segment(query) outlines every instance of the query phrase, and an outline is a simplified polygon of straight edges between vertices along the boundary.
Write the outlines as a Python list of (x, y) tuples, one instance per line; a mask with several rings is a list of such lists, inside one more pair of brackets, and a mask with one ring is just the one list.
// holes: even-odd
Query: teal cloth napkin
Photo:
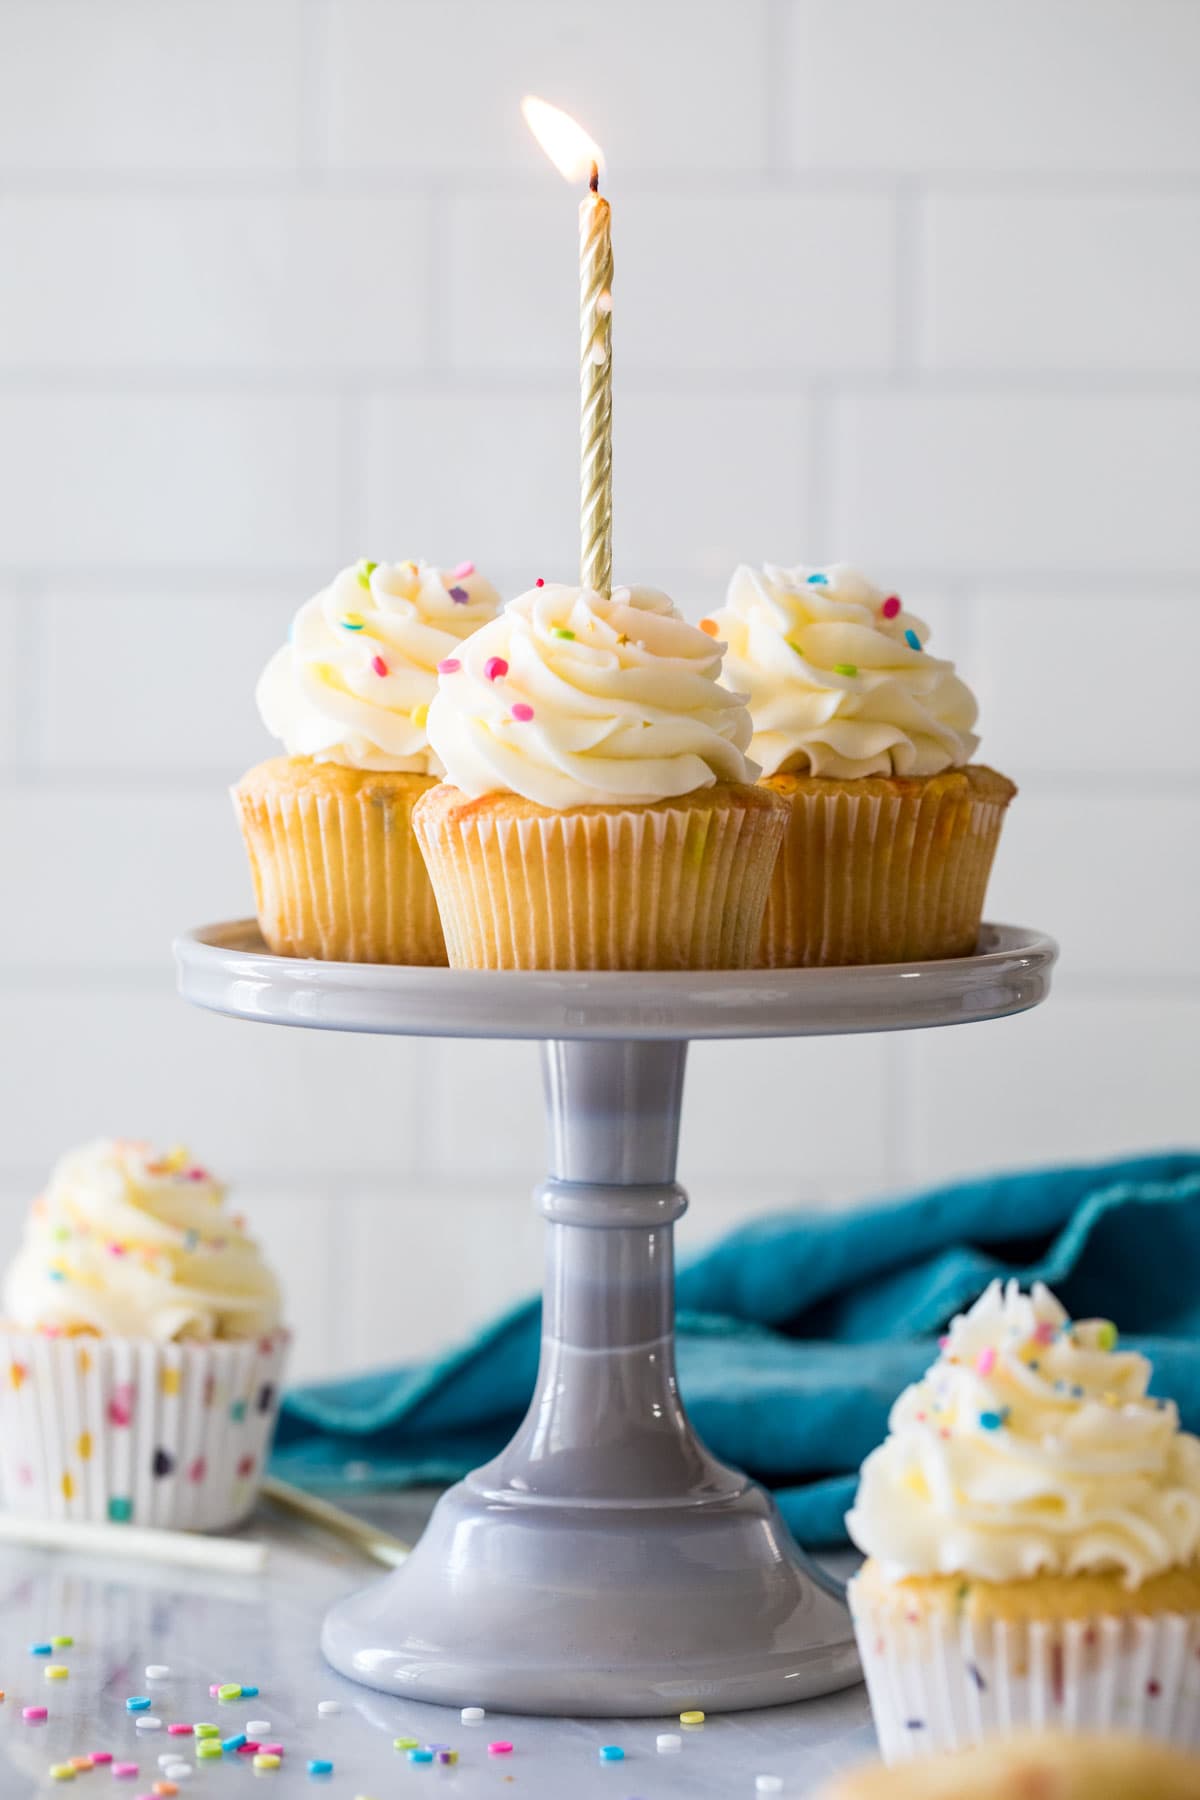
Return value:
[[(1108, 1316), (1156, 1362), (1155, 1392), (1176, 1398), (1187, 1427), (1200, 1431), (1200, 1154), (1180, 1152), (1094, 1166), (1026, 1172), (958, 1183), (854, 1212), (797, 1212), (768, 1216), (741, 1227), (682, 1267), (678, 1276), (679, 1382), (694, 1425), (715, 1454), (749, 1471), (773, 1491), (795, 1536), (814, 1546), (844, 1542), (844, 1521), (861, 1459), (885, 1435), (888, 1410), (897, 1393), (932, 1361), (939, 1331), (997, 1275), (1047, 1281), (1075, 1316)], [(506, 1314), (454, 1351), (431, 1361), (295, 1390), (284, 1402), (273, 1467), (277, 1474), (304, 1487), (350, 1491), (454, 1480), (498, 1451), (515, 1429), (532, 1393), (539, 1348), (540, 1304), (534, 1300)]]

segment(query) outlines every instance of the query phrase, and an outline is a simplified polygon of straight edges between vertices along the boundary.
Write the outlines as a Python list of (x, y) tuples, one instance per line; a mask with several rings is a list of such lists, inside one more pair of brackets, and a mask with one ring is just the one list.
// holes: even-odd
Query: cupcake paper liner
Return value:
[(734, 796), (702, 804), (523, 815), (419, 808), (414, 822), (438, 898), (451, 966), (462, 968), (617, 970), (744, 968), (755, 961), (767, 887), (784, 825), (783, 808), (744, 804)]
[(853, 1582), (849, 1593), (859, 1649), (882, 1755), (889, 1764), (1035, 1729), (1133, 1732), (1188, 1747), (1200, 1743), (1200, 1615), (1169, 1614), (974, 1623), (938, 1613), (907, 1618), (883, 1617), (855, 1597)]
[(790, 801), (790, 815), (765, 910), (761, 958), (764, 967), (804, 967), (932, 959), (969, 954), (975, 949), (991, 868), (1006, 807), (1015, 789), (988, 769), (975, 768), (922, 782), (867, 779), (856, 782), (777, 777), (765, 783)]
[(290, 1334), (282, 1328), (263, 1339), (162, 1345), (146, 1340), (0, 1332), (0, 1488), (7, 1511), (59, 1519), (202, 1530), (231, 1526), (253, 1509), (274, 1431)]
[(260, 928), (270, 949), (277, 954), (345, 961), (433, 965), (446, 963), (445, 945), (433, 891), (411, 826), (412, 807), (434, 780), (409, 773), (373, 773), (305, 763), (300, 759), (279, 759), (251, 771), (232, 792), (251, 864)]

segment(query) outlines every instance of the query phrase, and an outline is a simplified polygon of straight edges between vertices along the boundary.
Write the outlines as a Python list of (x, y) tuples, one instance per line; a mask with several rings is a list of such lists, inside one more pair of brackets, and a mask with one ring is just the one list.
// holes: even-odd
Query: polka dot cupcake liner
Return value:
[(974, 1622), (935, 1612), (910, 1616), (877, 1610), (857, 1596), (852, 1582), (850, 1593), (858, 1644), (881, 1751), (887, 1763), (897, 1763), (1031, 1730), (1131, 1732), (1192, 1748), (1200, 1742), (1200, 1615), (1161, 1614)]
[(57, 1519), (197, 1530), (230, 1527), (253, 1509), (274, 1432), (290, 1334), (282, 1328), (262, 1339), (201, 1344), (159, 1344), (146, 1340), (0, 1332), (0, 1496), (7, 1511)]

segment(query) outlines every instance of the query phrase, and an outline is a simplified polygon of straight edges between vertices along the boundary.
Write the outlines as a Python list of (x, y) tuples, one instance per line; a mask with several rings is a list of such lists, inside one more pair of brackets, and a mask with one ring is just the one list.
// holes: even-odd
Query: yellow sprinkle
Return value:
[(411, 716), (413, 725), (419, 729), (423, 729), (426, 724), (429, 712), (429, 705), (422, 703), (413, 709)]
[[(85, 1462), (91, 1459), (93, 1447), (93, 1441), (90, 1433), (84, 1432), (78, 1437), (76, 1448), (79, 1459)], [(70, 1642), (69, 1638), (66, 1642)]]
[(89, 1373), (93, 1365), (93, 1360), (90, 1352), (85, 1349), (81, 1349), (78, 1353), (77, 1361), (79, 1372), (83, 1375)]
[(75, 1489), (73, 1478), (69, 1472), (63, 1474), (61, 1481), (61, 1489), (64, 1499), (71, 1500), (74, 1496)]
[(182, 1382), (182, 1373), (180, 1369), (168, 1367), (163, 1369), (161, 1373), (160, 1384), (164, 1395), (171, 1396), (178, 1395), (181, 1390)]
[(69, 1678), (69, 1669), (66, 1665), (52, 1664), (45, 1667), (44, 1673), (46, 1680), (62, 1681)]
[(74, 1779), (76, 1771), (71, 1763), (52, 1764), (49, 1769), (50, 1777), (56, 1781), (68, 1781)]
[(191, 1159), (188, 1150), (183, 1145), (176, 1145), (170, 1149), (162, 1160), (162, 1166), (167, 1172), (174, 1173), (179, 1171), (190, 1164)]
[(705, 1722), (706, 1714), (701, 1710), (691, 1710), (682, 1712), (679, 1716), (680, 1723), (686, 1725), (699, 1725)]
[(257, 1769), (270, 1770), (278, 1769), (282, 1763), (279, 1754), (259, 1752), (252, 1757), (253, 1767)]

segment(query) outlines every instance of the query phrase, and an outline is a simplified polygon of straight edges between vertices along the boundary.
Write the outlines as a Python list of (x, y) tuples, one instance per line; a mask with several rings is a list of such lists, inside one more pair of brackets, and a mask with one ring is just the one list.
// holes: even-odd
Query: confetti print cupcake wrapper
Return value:
[(415, 824), (440, 906), (451, 965), (460, 968), (615, 970), (745, 968), (754, 961), (766, 893), (783, 826), (783, 808), (763, 804), (758, 789), (724, 786), (653, 807), (513, 814), (509, 795), (467, 804), (454, 788), (437, 789), (418, 809)]
[(412, 828), (411, 815), (416, 800), (435, 783), (429, 776), (404, 772), (366, 772), (296, 759), (275, 759), (250, 771), (232, 793), (250, 861), (260, 928), (270, 949), (276, 954), (355, 962), (445, 965), (446, 953), (436, 902)]
[(1134, 1732), (1186, 1747), (1200, 1744), (1200, 1616), (1179, 1614), (973, 1623), (938, 1612), (916, 1617), (881, 1614), (856, 1597), (851, 1583), (851, 1600), (859, 1649), (882, 1755), (890, 1764), (1037, 1729)]
[(969, 954), (975, 949), (990, 873), (1006, 808), (1015, 791), (1007, 779), (977, 764), (923, 781), (870, 778), (851, 782), (780, 775), (764, 783), (790, 802), (791, 811), (763, 917), (762, 966), (783, 968), (924, 960)]
[(243, 1518), (254, 1505), (271, 1445), (290, 1337), (282, 1328), (264, 1339), (206, 1344), (159, 1344), (145, 1340), (0, 1332), (0, 1490), (6, 1510), (56, 1519), (199, 1530), (225, 1528)]

